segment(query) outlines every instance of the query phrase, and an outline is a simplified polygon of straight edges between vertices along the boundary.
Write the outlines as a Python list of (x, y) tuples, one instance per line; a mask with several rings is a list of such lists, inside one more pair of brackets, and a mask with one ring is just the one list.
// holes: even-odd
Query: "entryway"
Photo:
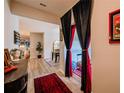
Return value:
[(72, 69), (73, 73), (80, 77), (81, 75), (81, 57), (82, 59), (81, 49), (78, 37), (77, 32), (78, 31), (75, 31), (74, 40), (73, 39), (72, 50), (71, 48), (72, 52)]
[[(44, 57), (44, 33), (42, 32), (37, 32), (39, 33), (34, 32), (30, 32), (30, 50), (31, 58), (42, 58)], [(38, 57), (38, 56), (39, 56), (40, 57)]]

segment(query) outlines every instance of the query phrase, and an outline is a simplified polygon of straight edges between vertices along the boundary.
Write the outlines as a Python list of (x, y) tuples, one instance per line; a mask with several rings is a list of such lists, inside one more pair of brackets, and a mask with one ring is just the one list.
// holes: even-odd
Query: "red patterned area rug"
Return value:
[(37, 78), (34, 79), (35, 93), (72, 93), (69, 89), (58, 76), (54, 73), (41, 77)]

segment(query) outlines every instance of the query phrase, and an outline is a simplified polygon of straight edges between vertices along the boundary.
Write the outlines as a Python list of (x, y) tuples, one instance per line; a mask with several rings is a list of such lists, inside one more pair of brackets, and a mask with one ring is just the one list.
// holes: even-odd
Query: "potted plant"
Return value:
[(41, 58), (41, 54), (43, 50), (43, 48), (41, 44), (41, 42), (37, 42), (36, 51), (38, 51), (38, 53), (37, 57), (40, 58)]

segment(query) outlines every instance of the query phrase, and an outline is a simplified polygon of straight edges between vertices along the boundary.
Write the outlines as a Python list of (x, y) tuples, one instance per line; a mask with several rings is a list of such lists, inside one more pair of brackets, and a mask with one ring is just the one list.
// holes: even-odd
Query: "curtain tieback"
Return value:
[(88, 51), (87, 47), (86, 49), (82, 49), (83, 52)]
[(70, 51), (70, 49), (65, 49), (68, 51)]

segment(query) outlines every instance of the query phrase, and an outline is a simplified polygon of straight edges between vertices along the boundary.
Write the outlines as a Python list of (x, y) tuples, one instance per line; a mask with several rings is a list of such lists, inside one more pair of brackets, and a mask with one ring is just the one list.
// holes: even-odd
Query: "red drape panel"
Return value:
[(88, 49), (90, 44), (90, 36), (89, 34), (88, 41), (88, 47), (86, 52), (87, 60), (87, 68), (86, 72), (87, 70), (86, 74), (87, 78), (86, 79), (86, 93), (91, 93), (92, 87), (91, 88), (91, 84), (92, 80), (91, 82), (92, 78), (91, 75), (92, 77), (92, 71), (91, 73), (92, 68), (91, 70), (91, 64), (90, 60), (89, 53)]
[[(72, 25), (71, 28), (72, 34), (70, 40), (70, 49), (71, 49), (74, 37), (75, 33), (76, 26), (74, 25)], [(69, 67), (70, 72), (70, 76), (72, 76), (72, 52), (70, 50), (70, 69)]]
[(91, 29), (90, 30), (91, 20), (92, 4), (92, 0), (80, 0), (73, 8), (74, 19), (76, 24), (76, 28), (77, 30), (78, 36), (80, 43), (82, 51), (82, 63), (81, 78), (81, 90), (85, 91), (83, 92), (86, 93), (91, 93), (91, 82), (90, 78), (92, 78), (88, 76), (92, 75), (90, 73), (89, 67), (90, 69), (90, 64), (89, 66), (90, 62), (88, 52), (89, 41)]
[(91, 93), (91, 66), (89, 54), (87, 49), (87, 73), (86, 86), (86, 93)]
[(62, 30), (64, 38), (66, 49), (66, 55), (65, 68), (65, 75), (66, 77), (70, 77), (70, 43), (72, 35), (71, 37), (72, 33), (71, 28), (71, 10), (68, 11), (68, 12), (61, 17)]

